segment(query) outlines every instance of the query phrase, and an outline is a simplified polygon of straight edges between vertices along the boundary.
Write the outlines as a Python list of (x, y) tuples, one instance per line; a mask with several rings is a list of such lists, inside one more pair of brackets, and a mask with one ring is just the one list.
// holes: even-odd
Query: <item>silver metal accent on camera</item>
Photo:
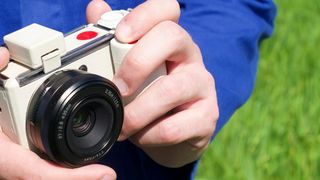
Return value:
[[(109, 44), (109, 42), (113, 39), (114, 35), (112, 34), (107, 34), (105, 35), (100, 37), (96, 39), (89, 43), (83, 45), (66, 53), (66, 54), (61, 57), (61, 68), (85, 56), (89, 55), (89, 54), (102, 48)], [(16, 77), (17, 81), (21, 87), (30, 83), (46, 75), (43, 70), (43, 66), (39, 68), (34, 70), (27, 71), (23, 73)], [(0, 79), (0, 85), (1, 87), (1, 83), (2, 79)], [(112, 65), (113, 67), (113, 62)]]

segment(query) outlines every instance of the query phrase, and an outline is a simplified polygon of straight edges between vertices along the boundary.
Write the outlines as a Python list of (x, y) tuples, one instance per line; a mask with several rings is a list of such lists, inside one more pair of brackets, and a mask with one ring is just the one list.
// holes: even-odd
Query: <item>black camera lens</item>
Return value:
[(34, 151), (44, 158), (50, 159), (62, 165), (69, 167), (78, 167), (95, 162), (105, 155), (118, 138), (122, 126), (123, 118), (123, 108), (119, 91), (112, 82), (102, 77), (79, 70), (57, 71), (41, 85), (33, 96), (29, 105), (27, 117), (27, 135), (30, 147)]
[(81, 108), (72, 119), (72, 130), (75, 136), (80, 137), (81, 137), (89, 133), (93, 126), (95, 122), (95, 111), (93, 110), (89, 107), (83, 107), (85, 108)]

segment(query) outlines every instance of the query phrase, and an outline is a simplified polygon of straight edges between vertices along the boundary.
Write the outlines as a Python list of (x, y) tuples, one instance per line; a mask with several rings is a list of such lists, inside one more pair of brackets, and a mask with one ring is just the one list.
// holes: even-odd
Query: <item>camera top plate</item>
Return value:
[[(88, 24), (77, 29), (71, 32), (66, 34), (64, 40), (66, 51), (66, 53), (61, 56), (61, 67), (65, 66), (99, 49), (108, 45), (113, 38), (114, 34), (98, 25)], [(38, 79), (46, 75), (44, 71), (44, 67), (42, 66), (34, 69), (27, 66), (15, 60), (11, 60), (6, 68), (1, 72), (0, 81), (0, 88), (4, 85), (6, 80), (10, 78), (16, 79), (20, 87), (25, 85)], [(98, 34), (94, 37), (83, 40), (79, 40), (77, 36), (87, 32), (94, 32)]]
[(8, 49), (9, 49), (11, 58), (18, 62), (23, 64), (29, 67), (34, 69), (38, 68), (42, 66), (42, 57), (47, 54), (53, 51), (57, 51), (58, 55), (63, 55), (66, 51), (65, 47), (64, 38), (62, 33), (52, 29), (42, 26), (38, 24), (32, 24), (21, 29), (4, 36), (4, 41)]

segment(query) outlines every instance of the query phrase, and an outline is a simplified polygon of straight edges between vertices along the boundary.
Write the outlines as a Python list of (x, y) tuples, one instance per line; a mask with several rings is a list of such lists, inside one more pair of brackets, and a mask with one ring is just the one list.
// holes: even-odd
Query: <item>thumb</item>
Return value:
[(87, 6), (86, 12), (87, 22), (90, 23), (97, 23), (97, 22), (104, 13), (112, 10), (111, 8), (105, 1), (101, 0), (92, 0)]
[(65, 168), (54, 165), (49, 162), (44, 162), (48, 164), (48, 166), (46, 169), (46, 173), (41, 176), (45, 179), (56, 179), (87, 180), (115, 180), (116, 178), (116, 174), (113, 169), (103, 165), (93, 164), (95, 165), (88, 165), (83, 167), (72, 169)]
[(7, 65), (10, 58), (9, 51), (4, 47), (0, 47), (0, 70), (4, 69)]
[(32, 179), (61, 180), (97, 180), (108, 179), (112, 180), (116, 179), (116, 173), (110, 168), (106, 166), (94, 164), (95, 165), (89, 165), (78, 168), (73, 169), (65, 168), (51, 162), (46, 161), (40, 158), (34, 153), (26, 149), (21, 146), (10, 141), (4, 134), (0, 132), (0, 179)]

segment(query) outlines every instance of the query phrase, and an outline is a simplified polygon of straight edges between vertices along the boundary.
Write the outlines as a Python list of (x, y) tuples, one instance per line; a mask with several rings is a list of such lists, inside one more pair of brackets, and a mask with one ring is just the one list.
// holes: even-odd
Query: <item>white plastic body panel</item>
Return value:
[[(17, 76), (25, 72), (31, 70), (26, 67), (16, 63), (14, 61), (10, 62), (7, 68), (1, 73), (9, 78), (9, 79), (5, 81), (4, 87), (0, 91), (0, 106), (1, 110), (0, 115), (0, 125), (3, 131), (9, 138), (15, 142), (20, 144), (27, 148), (29, 147), (28, 145), (26, 133), (26, 116), (28, 108), (28, 105), (34, 93), (42, 83), (56, 71), (71, 69), (78, 69), (82, 65), (86, 65), (89, 73), (97, 74), (108, 79), (112, 80), (114, 72), (113, 71), (113, 64), (111, 58), (109, 43), (104, 47), (96, 51), (57, 70), (47, 74), (39, 79), (21, 87), (16, 79)], [(66, 42), (70, 44), (75, 43), (67, 41), (74, 41), (74, 38), (65, 38)], [(79, 46), (74, 46), (74, 48), (69, 48), (70, 51)], [(105, 30), (104, 34), (108, 34)], [(75, 34), (79, 34), (76, 31)], [(92, 30), (92, 27), (89, 29)]]
[[(17, 79), (18, 76), (32, 70), (32, 68), (29, 68), (13, 61), (9, 63), (7, 68), (0, 74), (8, 78), (2, 82), (4, 83), (0, 89), (0, 125), (4, 133), (10, 137), (13, 141), (22, 145), (26, 148), (29, 148), (26, 133), (26, 117), (29, 103), (33, 95), (40, 85), (50, 76), (57, 71), (71, 69), (79, 69), (79, 66), (86, 65), (89, 73), (96, 74), (108, 79), (112, 80), (114, 74), (114, 70), (119, 68), (126, 54), (134, 45), (124, 44), (113, 39), (110, 44), (108, 43), (104, 44), (101, 48), (76, 60), (53, 71), (45, 74), (44, 76), (21, 86)], [(76, 51), (85, 45), (92, 44), (96, 40), (107, 34), (115, 32), (113, 30), (107, 31), (109, 30), (102, 29), (92, 25), (89, 25), (83, 29), (80, 29), (76, 31), (64, 38), (67, 53), (71, 51)], [(145, 82), (134, 95), (125, 99), (125, 105), (160, 77), (167, 74), (165, 64), (162, 64)], [(98, 33), (96, 37), (86, 40), (78, 40), (77, 37), (78, 34), (86, 31), (94, 31)], [(122, 16), (116, 16), (119, 17), (126, 15), (119, 11)], [(118, 22), (120, 20), (114, 20)]]
[(64, 38), (62, 33), (46, 27), (36, 24), (32, 24), (28, 26), (5, 36), (4, 41), (8, 48), (11, 53), (10, 54), (11, 58), (34, 69), (42, 66), (42, 61), (41, 57), (50, 52), (57, 50), (60, 55), (65, 54), (65, 49)]

